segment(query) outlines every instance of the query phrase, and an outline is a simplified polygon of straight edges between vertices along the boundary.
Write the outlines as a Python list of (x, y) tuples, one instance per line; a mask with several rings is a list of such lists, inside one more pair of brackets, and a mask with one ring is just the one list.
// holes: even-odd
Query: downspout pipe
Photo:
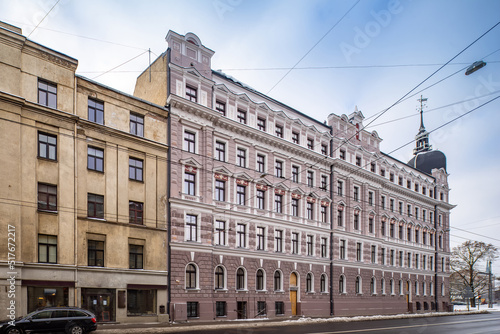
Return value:
[[(330, 261), (330, 273), (329, 277), (330, 277), (329, 283), (330, 287), (329, 286), (330, 296), (330, 316), (334, 315), (333, 287), (333, 257), (334, 235), (333, 231), (334, 225), (334, 200), (333, 202), (334, 194), (333, 186), (334, 184), (334, 167), (332, 162), (330, 162), (330, 197), (331, 201), (330, 210), (330, 245), (329, 249), (330, 255), (329, 253)], [(332, 137), (330, 140), (330, 150), (329, 154), (332, 159), (333, 157), (333, 131), (330, 126), (330, 133)]]
[[(437, 311), (439, 310), (438, 301), (438, 223), (437, 225), (438, 219), (438, 206), (436, 203), (434, 206), (434, 228), (436, 232), (434, 239), (435, 252), (434, 261), (434, 269), (435, 273), (434, 284), (435, 310)], [(434, 190), (434, 199), (437, 199), (437, 195), (436, 190), (437, 192), (437, 188), (435, 185)]]
[[(171, 136), (171, 111), (170, 106), (166, 105), (168, 111), (167, 118), (167, 165), (167, 179), (168, 177), (167, 186), (166, 211), (167, 227), (167, 297), (167, 307), (166, 307), (170, 322), (172, 321), (171, 306), (171, 236), (171, 207), (170, 203), (171, 193), (171, 143), (172, 143)], [(167, 50), (167, 78), (166, 76), (167, 84), (167, 101), (171, 91), (170, 72), (171, 50), (169, 47)]]

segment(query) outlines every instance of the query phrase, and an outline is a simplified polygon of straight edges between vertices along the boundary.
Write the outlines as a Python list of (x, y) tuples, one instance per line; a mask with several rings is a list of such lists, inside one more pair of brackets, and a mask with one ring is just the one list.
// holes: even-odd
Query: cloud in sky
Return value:
[[(271, 91), (270, 96), (320, 120), (325, 120), (329, 113), (348, 114), (357, 106), (368, 118), (390, 106), (424, 79), (499, 21), (500, 2), (495, 0), (424, 0), (420, 1), (400, 0), (360, 1), (344, 19), (316, 46), (310, 50), (357, 1), (256, 0), (131, 1), (61, 0), (29, 38), (79, 60), (78, 74), (93, 78), (151, 49), (154, 59), (168, 48), (164, 39), (169, 29), (182, 34), (192, 32), (198, 35), (206, 46), (216, 52), (213, 58), (213, 69), (220, 69), (266, 94), (307, 52), (311, 51), (284, 80)], [(447, 154), (450, 177), (451, 201), (459, 206), (452, 211), (452, 245), (463, 242), (460, 237), (478, 239), (482, 237), (453, 229), (461, 226), (486, 236), (500, 235), (500, 224), (494, 225), (500, 219), (500, 151), (499, 147), (500, 98), (430, 136), (432, 145)], [(425, 126), (431, 130), (500, 94), (500, 25), (456, 59), (453, 64), (445, 68), (415, 91), (428, 86), (483, 57), (488, 65), (470, 76), (458, 73), (422, 93), (428, 100), (428, 109), (434, 109), (475, 97), (479, 99), (425, 113)], [(383, 138), (382, 151), (389, 152), (414, 138), (419, 126), (419, 117), (411, 117), (390, 123), (384, 122), (416, 113), (418, 94), (395, 106), (373, 124), (386, 123), (371, 128)], [(0, 20), (22, 27), (24, 35), (28, 35), (57, 0), (0, 0)], [(148, 52), (95, 80), (131, 94), (137, 77), (148, 65)], [(406, 161), (411, 157), (413, 144), (393, 153), (394, 158)], [(485, 242), (491, 242), (500, 247), (500, 241), (482, 238)], [(495, 265), (496, 272), (500, 275), (500, 260)], [(279, 70), (256, 70), (264, 68), (283, 68)], [(303, 69), (308, 67), (331, 67), (319, 69)]]

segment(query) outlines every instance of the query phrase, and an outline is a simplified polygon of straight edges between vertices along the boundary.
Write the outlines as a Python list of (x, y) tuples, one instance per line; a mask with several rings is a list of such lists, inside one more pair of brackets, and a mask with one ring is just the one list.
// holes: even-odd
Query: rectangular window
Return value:
[(415, 183), (414, 185), (414, 189), (417, 193), (419, 190), (419, 184)]
[(38, 183), (38, 210), (49, 211), (57, 211), (57, 186), (42, 183)]
[(139, 202), (131, 201), (129, 201), (129, 223), (134, 224), (143, 224), (143, 203)]
[(368, 204), (371, 206), (373, 206), (373, 202), (374, 194), (373, 192), (369, 192), (368, 195)]
[(411, 189), (411, 180), (407, 180), (407, 188), (410, 189)]
[(390, 173), (389, 177), (390, 181), (390, 182), (394, 182), (394, 173)]
[(403, 267), (403, 251), (399, 251), (399, 266), (402, 267)]
[(156, 314), (156, 305), (157, 289), (127, 289), (127, 315), (135, 315), (139, 316), (143, 315), (145, 316), (153, 314)]
[(129, 245), (129, 268), (132, 269), (143, 269), (143, 246), (141, 245)]
[(299, 166), (293, 165), (292, 166), (292, 182), (297, 183), (299, 183)]
[(225, 201), (225, 188), (226, 182), (221, 180), (215, 180), (215, 200), (218, 201)]
[(237, 165), (241, 167), (246, 167), (246, 150), (241, 148), (238, 148), (237, 151)]
[(321, 205), (320, 208), (321, 218), (321, 222), (323, 223), (327, 223), (327, 206)]
[(354, 185), (354, 190), (353, 197), (354, 201), (359, 201), (359, 187), (355, 186)]
[(292, 131), (292, 142), (296, 144), (300, 144), (300, 140), (299, 138), (300, 134), (299, 133), (294, 131), (293, 133)]
[(383, 221), (381, 221), (381, 235), (384, 236), (386, 235), (386, 223)]
[(198, 302), (187, 302), (187, 317), (190, 318), (195, 318), (199, 317), (198, 306)]
[(280, 301), (276, 301), (278, 302), (275, 302), (275, 311), (276, 315), (283, 315), (285, 314), (284, 307), (284, 302)]
[(216, 110), (224, 116), (226, 116), (226, 104), (222, 102), (217, 100), (216, 103)]
[(57, 263), (57, 236), (40, 234), (38, 237), (38, 263)]
[(104, 103), (100, 101), (94, 100), (89, 98), (88, 101), (88, 120), (99, 124), (104, 124)]
[(326, 191), (328, 186), (328, 176), (324, 175), (321, 175), (321, 189), (324, 191)]
[(381, 208), (385, 210), (386, 201), (386, 197), (385, 196), (381, 196)]
[(340, 240), (340, 250), (339, 255), (340, 259), (346, 259), (346, 240)]
[(310, 235), (308, 235), (307, 238), (307, 255), (309, 256), (313, 256), (314, 254), (314, 236)]
[(139, 181), (143, 181), (143, 160), (138, 159), (129, 157), (129, 179)]
[(395, 230), (395, 224), (391, 223), (390, 226), (390, 237), (393, 238), (394, 238), (394, 232), (395, 234), (394, 228)]
[(216, 160), (224, 162), (226, 159), (226, 145), (225, 143), (220, 141), (216, 141), (215, 148), (216, 152), (215, 154), (215, 158)]
[(419, 269), (419, 254), (415, 254), (415, 268), (418, 269)]
[(373, 245), (371, 247), (371, 263), (376, 263), (376, 247), (377, 246)]
[(197, 102), (197, 89), (191, 86), (186, 85), (186, 99), (187, 99), (193, 102)]
[(345, 150), (341, 150), (340, 149), (339, 154), (340, 159), (345, 160), (346, 158), (346, 152)]
[(90, 147), (89, 145), (88, 149), (87, 162), (87, 168), (90, 170), (99, 171), (97, 172), (102, 172), (104, 171), (103, 167), (104, 159), (104, 150), (98, 148)]
[(260, 118), (260, 116), (257, 120), (257, 128), (262, 131), (266, 131), (266, 119), (264, 118)]
[(196, 135), (194, 132), (186, 131), (184, 133), (184, 150), (191, 153), (195, 153), (196, 148), (195, 147), (196, 139)]
[(356, 261), (362, 261), (362, 245), (361, 243), (357, 243), (356, 248)]
[(247, 112), (243, 110), (239, 109), (238, 108), (237, 114), (237, 118), (239, 123), (246, 124), (247, 122)]
[(144, 137), (144, 116), (136, 114), (130, 113), (130, 133), (137, 136), (142, 137)]
[(291, 233), (292, 249), (292, 254), (298, 254), (299, 252), (299, 233), (295, 232), (293, 232)]
[(415, 219), (418, 220), (419, 218), (419, 208), (415, 207)]
[(263, 190), (257, 190), (256, 192), (257, 204), (257, 208), (263, 210), (265, 209), (265, 191)]
[(390, 199), (390, 211), (393, 212), (394, 212), (394, 199)]
[(197, 216), (195, 215), (191, 215), (187, 214), (185, 218), (185, 240), (188, 241), (197, 241), (197, 234), (198, 230), (197, 221)]
[(237, 204), (240, 205), (246, 205), (246, 186), (241, 185), (237, 185)]
[(407, 267), (410, 268), (412, 267), (412, 255), (409, 251), (407, 254)]
[(370, 165), (370, 171), (375, 173), (376, 171), (376, 164), (372, 162)]
[(297, 217), (299, 216), (299, 199), (297, 198), (292, 198), (291, 204), (292, 212), (292, 216)]
[(322, 144), (321, 147), (321, 153), (324, 155), (328, 155), (328, 145), (326, 144)]
[(264, 301), (257, 301), (257, 315), (255, 316), (265, 316), (267, 313), (266, 306), (266, 302)]
[(257, 227), (257, 250), (265, 250), (265, 228), (263, 227)]
[(257, 171), (260, 173), (264, 173), (266, 172), (265, 163), (265, 156), (261, 154), (257, 154)]
[(283, 250), (283, 231), (281, 230), (275, 230), (275, 251), (278, 252), (282, 252)]
[(403, 212), (403, 202), (399, 202), (399, 214), (401, 214), (402, 216)]
[(422, 269), (425, 270), (427, 269), (427, 259), (426, 255), (423, 255), (422, 260)]
[(370, 217), (369, 218), (368, 223), (368, 227), (369, 233), (374, 233), (374, 218)]
[(87, 208), (87, 217), (103, 219), (104, 217), (104, 197), (103, 195), (99, 195), (88, 193)]
[(328, 257), (327, 244), (327, 238), (322, 237), (321, 240), (321, 257), (325, 258)]
[(402, 186), (403, 184), (403, 177), (399, 176), (398, 179), (398, 185)]
[(307, 186), (309, 187), (313, 187), (314, 185), (314, 172), (312, 171), (307, 171)]
[(380, 171), (380, 175), (383, 177), (385, 177), (385, 169), (381, 169)]
[(275, 127), (275, 133), (277, 137), (282, 138), (283, 138), (283, 126), (279, 125), (276, 124)]
[(246, 247), (246, 225), (244, 224), (237, 224), (237, 247), (243, 248)]
[(226, 245), (226, 223), (223, 221), (216, 220), (218, 221), (216, 221), (215, 232), (216, 230), (215, 237), (215, 244), (218, 245)]
[(393, 266), (395, 265), (395, 252), (394, 250), (390, 250), (390, 265)]
[(384, 265), (386, 264), (386, 250), (385, 248), (381, 248), (381, 264)]
[(88, 243), (88, 266), (91, 266), (104, 267), (104, 241), (88, 240), (87, 245)]
[(342, 181), (338, 181), (337, 184), (337, 190), (338, 196), (343, 196), (343, 183)]
[(39, 132), (38, 135), (38, 156), (39, 158), (43, 158), (51, 160), (57, 160), (57, 137), (53, 135), (51, 135), (44, 133)]
[(343, 208), (344, 207), (340, 206), (337, 211), (338, 215), (337, 216), (338, 226), (343, 226)]
[(399, 225), (399, 239), (403, 240), (403, 226), (401, 225)]
[(281, 161), (276, 161), (275, 164), (275, 176), (279, 178), (283, 178), (283, 162)]
[(307, 202), (306, 205), (307, 219), (312, 220), (314, 219), (314, 208), (313, 203), (309, 202)]
[(282, 204), (283, 200), (282, 195), (279, 194), (275, 194), (275, 211), (278, 213), (282, 213)]
[(38, 82), (38, 103), (42, 105), (57, 109), (57, 85), (39, 79)]
[(227, 305), (225, 301), (216, 301), (216, 316), (219, 317), (223, 317), (227, 315)]
[(307, 148), (311, 150), (314, 150), (314, 139), (310, 138), (308, 138), (307, 141)]
[(188, 195), (195, 196), (196, 194), (196, 190), (195, 192), (196, 186), (195, 181), (196, 175), (194, 174), (189, 173), (185, 173), (184, 184), (184, 193)]
[(361, 166), (361, 158), (360, 156), (356, 156), (355, 160), (356, 166), (362, 167)]

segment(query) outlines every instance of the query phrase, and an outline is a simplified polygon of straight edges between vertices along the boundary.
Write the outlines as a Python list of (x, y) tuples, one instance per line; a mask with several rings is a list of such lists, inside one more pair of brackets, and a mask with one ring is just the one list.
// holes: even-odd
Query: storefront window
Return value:
[(127, 315), (151, 315), (156, 314), (156, 290), (152, 289), (144, 290), (138, 290), (129, 289), (127, 292)]
[(68, 287), (38, 287), (28, 286), (28, 312), (32, 312), (40, 308), (46, 307), (61, 306), (68, 306)]

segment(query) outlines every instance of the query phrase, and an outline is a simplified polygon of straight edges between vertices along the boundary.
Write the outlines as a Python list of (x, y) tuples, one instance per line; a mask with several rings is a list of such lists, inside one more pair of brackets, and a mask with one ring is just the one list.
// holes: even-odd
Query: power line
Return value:
[(132, 61), (146, 53), (150, 51), (146, 50), (140, 54), (130, 59), (115, 67), (109, 70), (104, 72), (97, 76), (91, 79), (94, 80), (99, 77), (112, 71), (115, 69), (120, 67)]
[(482, 237), (490, 239), (497, 241), (500, 241), (500, 239), (495, 238), (488, 236), (480, 234), (463, 229), (455, 227), (454, 228), (460, 231), (476, 235)]
[(349, 10), (331, 27), (303, 56), (298, 60), (294, 66), (287, 71), (284, 75), (267, 93), (268, 94), (293, 70), (317, 45), (342, 21), (354, 8), (360, 1), (361, 0), (359, 0), (352, 6), (351, 6)]
[(46, 14), (35, 27), (26, 38), (29, 39), (29, 38), (32, 34), (39, 26), (45, 19), (50, 13), (54, 8), (60, 1), (61, 0), (57, 0), (56, 2)]

